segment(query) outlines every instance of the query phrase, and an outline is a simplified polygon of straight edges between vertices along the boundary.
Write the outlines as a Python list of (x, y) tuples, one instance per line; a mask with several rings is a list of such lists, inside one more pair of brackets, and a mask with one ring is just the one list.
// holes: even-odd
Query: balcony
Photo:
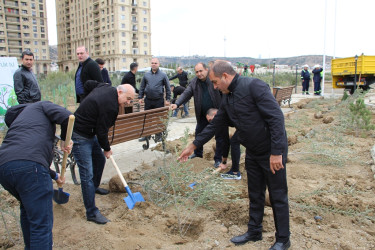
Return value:
[(15, 31), (13, 30), (17, 31), (21, 30), (20, 26), (18, 25), (7, 25), (7, 30), (8, 30)]
[(94, 14), (93, 19), (94, 17), (94, 21), (99, 21), (100, 17), (99, 13), (95, 13), (97, 14)]
[(138, 39), (138, 37), (137, 36), (133, 36), (132, 39), (133, 40), (137, 41)]
[(138, 23), (138, 20), (132, 20), (132, 23)]
[(20, 41), (9, 41), (8, 44), (9, 47), (22, 47), (22, 42)]
[(131, 14), (132, 15), (137, 15), (137, 13), (136, 9), (133, 8)]
[(8, 31), (7, 36), (9, 39), (14, 39), (17, 38), (15, 39), (21, 38), (21, 33), (9, 33)]
[(18, 17), (8, 17), (7, 15), (6, 20), (6, 22), (11, 23), (19, 23), (20, 22), (20, 18)]
[(22, 53), (22, 49), (15, 49), (9, 48), (8, 51), (10, 54), (18, 54), (18, 56)]
[(13, 1), (4, 1), (4, 7), (8, 6), (13, 7), (18, 7), (18, 3)]
[(132, 31), (137, 32), (138, 30), (138, 28), (132, 28)]
[(12, 15), (16, 15), (17, 17), (19, 14), (19, 10), (15, 9), (8, 8), (4, 8), (4, 13), (5, 11), (6, 16)]

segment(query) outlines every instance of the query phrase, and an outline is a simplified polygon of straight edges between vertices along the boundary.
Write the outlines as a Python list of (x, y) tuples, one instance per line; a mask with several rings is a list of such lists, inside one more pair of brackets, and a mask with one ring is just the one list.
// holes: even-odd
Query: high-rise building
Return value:
[(20, 65), (21, 63), (21, 55), (24, 50), (29, 50), (34, 53), (34, 58), (35, 60), (33, 68), (34, 73), (38, 74), (41, 73), (47, 74), (50, 68), (51, 61), (49, 51), (46, 6), (46, 0), (1, 0), (0, 5), (0, 57), (17, 57)]
[(59, 69), (66, 71), (75, 70), (78, 66), (78, 61), (76, 55), (76, 48), (83, 45), (88, 49), (91, 58), (95, 59), (99, 57), (106, 61), (105, 67), (110, 71), (129, 70), (129, 65), (133, 62), (137, 62), (140, 68), (150, 66), (151, 54), (150, 0), (56, 0), (58, 47)]

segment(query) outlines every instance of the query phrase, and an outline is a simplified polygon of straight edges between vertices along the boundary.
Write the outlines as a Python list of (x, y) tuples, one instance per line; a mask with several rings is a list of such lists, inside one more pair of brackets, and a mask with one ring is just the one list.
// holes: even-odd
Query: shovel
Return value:
[[(206, 177), (202, 179), (205, 180), (209, 178), (211, 176), (215, 174), (220, 172), (221, 170), (221, 169), (219, 166), (218, 168), (213, 171), (212, 171), (210, 175), (204, 176)], [(194, 186), (198, 184), (197, 182), (192, 182), (194, 183), (189, 184), (189, 187), (192, 189), (194, 189)]]
[[(68, 202), (70, 194), (65, 192), (63, 192), (63, 186), (62, 184), (58, 184), (58, 190), (54, 190), (53, 199), (57, 204), (64, 204)], [(75, 117), (74, 115), (70, 115), (67, 130), (65, 142), (65, 145), (69, 145), (71, 139), (72, 133)], [(69, 153), (65, 152), (64, 152), (62, 164), (61, 173), (61, 178), (63, 178), (65, 174), (66, 169), (67, 159)]]
[(117, 173), (121, 180), (124, 186), (126, 191), (128, 194), (128, 196), (124, 198), (124, 200), (127, 205), (129, 209), (133, 209), (135, 205), (136, 202), (145, 202), (145, 201), (141, 193), (139, 192), (133, 194), (131, 191), (124, 178), (112, 155), (111, 154), (110, 158), (117, 172)]

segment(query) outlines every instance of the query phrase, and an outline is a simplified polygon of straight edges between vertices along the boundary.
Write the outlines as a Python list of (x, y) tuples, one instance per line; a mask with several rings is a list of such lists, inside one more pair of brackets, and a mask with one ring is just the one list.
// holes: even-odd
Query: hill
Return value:
[[(202, 56), (180, 57), (167, 57), (161, 56), (157, 58), (159, 58), (161, 65), (165, 66), (169, 64), (179, 65), (185, 67), (192, 66), (200, 62), (208, 63), (209, 61), (213, 61), (219, 59), (224, 59), (231, 62), (235, 64), (238, 62), (250, 65), (252, 64), (267, 65), (272, 65), (273, 58), (269, 59), (262, 59), (247, 57), (229, 57), (225, 58), (221, 57), (206, 57)], [(305, 55), (303, 56), (290, 57), (282, 58), (275, 58), (277, 65), (288, 65), (294, 68), (297, 63), (300, 66), (307, 64), (311, 67), (317, 64), (322, 64), (323, 59), (323, 55)], [(326, 56), (326, 62), (327, 68), (330, 68), (330, 63), (333, 56)]]

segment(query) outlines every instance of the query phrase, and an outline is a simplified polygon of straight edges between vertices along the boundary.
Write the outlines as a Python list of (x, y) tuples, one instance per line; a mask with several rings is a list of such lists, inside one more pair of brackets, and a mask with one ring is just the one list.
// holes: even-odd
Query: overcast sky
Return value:
[[(234, 0), (230, 1), (202, 0), (177, 1), (173, 0), (151, 0), (151, 9), (152, 55), (157, 56), (187, 56), (196, 55), (205, 56), (252, 57), (271, 58), (323, 54), (324, 50), (324, 27), (326, 22), (326, 54), (341, 57), (352, 56), (363, 53), (369, 55), (375, 55), (374, 13), (375, 1), (371, 0), (304, 0)], [(55, 9), (54, 0), (47, 0), (47, 7), (50, 45), (57, 44)], [(327, 1), (327, 18), (325, 23), (325, 5)], [(337, 13), (336, 32), (335, 29), (335, 8)], [(336, 34), (336, 47), (334, 40)]]

